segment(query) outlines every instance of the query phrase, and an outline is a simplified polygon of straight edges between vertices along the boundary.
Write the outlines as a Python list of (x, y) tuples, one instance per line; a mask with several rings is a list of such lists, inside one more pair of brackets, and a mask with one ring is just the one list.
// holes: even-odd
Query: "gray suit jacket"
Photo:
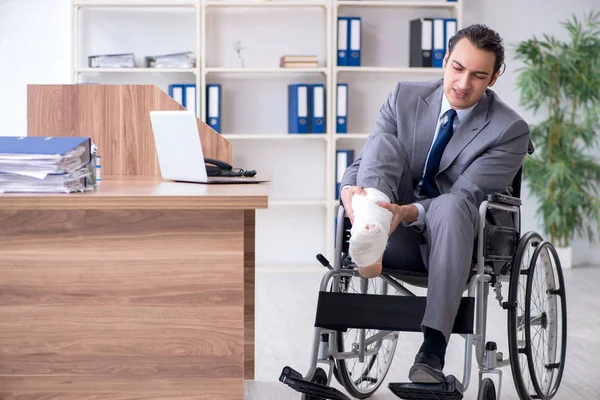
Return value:
[[(529, 140), (529, 126), (518, 114), (501, 101), (489, 88), (467, 118), (458, 125), (443, 154), (436, 180), (441, 194), (452, 192), (464, 197), (477, 208), (484, 199), (486, 194), (510, 191), (509, 186), (518, 171), (527, 152)], [(344, 174), (341, 185), (355, 185), (360, 163), (377, 165), (377, 176), (369, 183), (383, 191), (394, 203), (404, 197), (399, 191), (403, 171), (402, 160), (398, 160), (398, 151), (406, 155), (414, 189), (422, 177), (427, 156), (432, 143), (441, 106), (443, 87), (442, 80), (422, 82), (402, 82), (397, 84), (382, 107), (374, 129), (357, 158)], [(393, 150), (381, 135), (394, 135), (402, 148)], [(432, 199), (417, 200), (427, 210)]]

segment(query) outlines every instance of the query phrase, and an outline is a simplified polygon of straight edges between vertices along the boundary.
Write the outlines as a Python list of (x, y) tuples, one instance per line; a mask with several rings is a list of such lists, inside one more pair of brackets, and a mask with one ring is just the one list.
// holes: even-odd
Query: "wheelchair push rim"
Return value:
[[(398, 332), (388, 334), (384, 339), (380, 339), (368, 345), (365, 350), (375, 354), (365, 355), (364, 362), (360, 363), (358, 357), (358, 347), (362, 340), (360, 329), (349, 329), (345, 332), (335, 332), (334, 337), (338, 353), (351, 352), (357, 355), (353, 357), (336, 359), (335, 368), (335, 377), (351, 396), (361, 399), (367, 398), (374, 394), (383, 382), (391, 366), (396, 348), (398, 337)], [(353, 283), (363, 281), (368, 285), (367, 292), (373, 294), (381, 294), (386, 295), (389, 289), (393, 289), (385, 282), (379, 278), (369, 279), (354, 277), (345, 280), (345, 284), (340, 286), (341, 291), (361, 293), (366, 291), (354, 287)], [(364, 329), (364, 341), (380, 332), (378, 330)]]
[(526, 400), (537, 398), (548, 400), (554, 397), (560, 384), (565, 364), (567, 331), (566, 304), (563, 275), (559, 259), (551, 243), (543, 241), (540, 235), (531, 231), (520, 241), (511, 273), (509, 300), (514, 306), (508, 312), (509, 343), (511, 364), (515, 385), (521, 399)]

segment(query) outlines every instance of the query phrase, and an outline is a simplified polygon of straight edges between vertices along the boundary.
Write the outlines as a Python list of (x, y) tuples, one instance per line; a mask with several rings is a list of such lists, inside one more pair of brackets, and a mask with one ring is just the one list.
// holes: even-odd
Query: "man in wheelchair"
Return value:
[[(444, 61), (444, 79), (439, 81), (398, 83), (382, 107), (373, 131), (357, 159), (343, 174), (337, 218), (333, 266), (320, 253), (317, 258), (329, 271), (322, 277), (317, 305), (310, 367), (305, 375), (285, 365), (278, 380), (302, 394), (302, 400), (349, 400), (348, 396), (330, 385), (334, 376), (352, 398), (367, 399), (382, 385), (393, 359), (400, 332), (423, 332), (423, 341), (409, 371), (410, 382), (390, 382), (388, 388), (397, 396), (405, 400), (442, 399), (462, 399), (470, 383), (473, 352), (479, 369), (479, 400), (498, 400), (502, 384), (502, 367), (509, 363), (520, 400), (552, 399), (559, 388), (565, 365), (567, 330), (564, 278), (555, 247), (536, 232), (522, 233), (520, 207), (521, 166), (525, 155), (533, 153), (528, 124), (489, 89), (498, 79), (505, 55), (500, 35), (483, 25), (473, 25), (463, 29), (450, 39)], [(485, 341), (489, 288), (494, 290), (499, 305), (507, 311), (509, 360), (498, 349), (495, 341)], [(462, 382), (452, 374), (444, 375), (445, 354), (451, 334), (462, 334), (465, 339), (465, 361)], [(406, 285), (427, 287), (427, 296), (416, 296)], [(507, 302), (502, 295), (502, 282), (510, 281)], [(497, 375), (497, 383), (482, 375)], [(316, 364), (329, 365), (328, 373)]]
[[(349, 254), (363, 277), (377, 277), (383, 268), (422, 271), (428, 272), (427, 304), (421, 326), (424, 338), (409, 374), (409, 379), (415, 383), (444, 382), (445, 353), (462, 295), (468, 282), (474, 243), (479, 225), (479, 206), (487, 194), (507, 191), (528, 150), (529, 125), (489, 89), (499, 77), (504, 60), (504, 48), (500, 36), (487, 26), (473, 25), (461, 30), (449, 40), (449, 47), (444, 59), (444, 80), (429, 82), (399, 82), (382, 107), (374, 128), (359, 156), (346, 171), (341, 182), (340, 199), (352, 224)], [(513, 224), (509, 218), (504, 223)]]

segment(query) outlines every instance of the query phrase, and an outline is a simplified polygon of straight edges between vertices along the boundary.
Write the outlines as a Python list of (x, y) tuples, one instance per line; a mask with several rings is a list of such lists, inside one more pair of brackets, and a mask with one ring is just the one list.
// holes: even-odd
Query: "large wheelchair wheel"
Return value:
[(555, 249), (552, 244), (543, 240), (540, 235), (534, 232), (529, 232), (520, 240), (511, 271), (509, 293), (508, 330), (510, 359), (513, 378), (518, 393), (521, 400), (539, 399), (546, 400), (552, 399), (556, 393), (561, 381), (565, 365), (567, 332), (566, 301), (562, 269)]
[[(386, 336), (378, 330), (370, 329), (349, 329), (345, 332), (338, 332), (334, 334), (337, 352), (348, 354), (350, 358), (336, 358), (335, 363), (334, 376), (350, 395), (359, 399), (364, 399), (373, 395), (383, 382), (390, 368), (396, 348), (398, 337), (398, 332), (389, 332)], [(397, 290), (379, 278), (367, 279), (359, 277), (340, 277), (340, 291), (350, 293), (363, 293), (385, 295), (398, 295)], [(359, 359), (359, 349), (361, 343), (365, 343), (365, 355), (362, 363)]]

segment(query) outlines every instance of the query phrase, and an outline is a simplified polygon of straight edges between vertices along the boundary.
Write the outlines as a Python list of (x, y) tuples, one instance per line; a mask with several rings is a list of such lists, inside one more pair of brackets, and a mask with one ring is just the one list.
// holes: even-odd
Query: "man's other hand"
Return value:
[(389, 234), (391, 235), (396, 229), (401, 222), (405, 221), (411, 223), (417, 220), (418, 216), (418, 211), (417, 207), (413, 204), (405, 205), (400, 205), (383, 202), (378, 202), (377, 204), (382, 207), (388, 210), (392, 213), (392, 220)]
[(346, 213), (353, 225), (354, 222), (354, 216), (352, 206), (352, 198), (354, 194), (367, 195), (367, 192), (362, 187), (356, 186), (344, 186), (340, 194), (340, 198), (344, 207)]

